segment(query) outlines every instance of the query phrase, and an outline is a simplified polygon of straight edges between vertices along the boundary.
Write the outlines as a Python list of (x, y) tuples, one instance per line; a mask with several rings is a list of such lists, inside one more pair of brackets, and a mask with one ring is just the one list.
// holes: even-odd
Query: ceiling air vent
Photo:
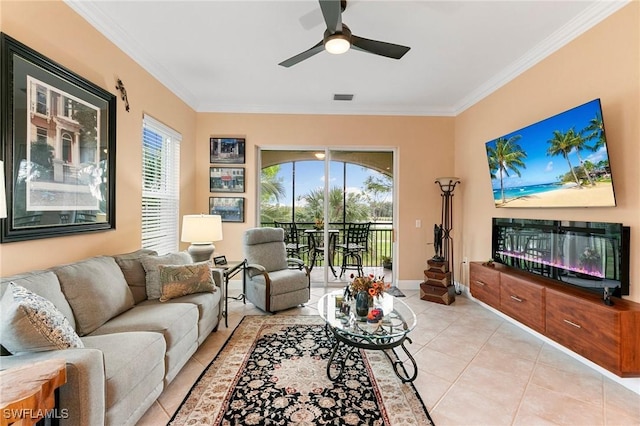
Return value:
[(352, 101), (354, 96), (353, 94), (334, 94), (333, 100), (336, 101)]

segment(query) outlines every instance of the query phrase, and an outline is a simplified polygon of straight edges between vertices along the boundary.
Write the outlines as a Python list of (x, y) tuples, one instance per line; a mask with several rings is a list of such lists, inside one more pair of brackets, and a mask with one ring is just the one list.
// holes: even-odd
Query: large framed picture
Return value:
[(245, 164), (245, 138), (222, 138), (210, 137), (210, 163), (237, 164)]
[(210, 167), (210, 192), (245, 192), (245, 169), (242, 167)]
[(210, 197), (209, 206), (210, 215), (220, 215), (223, 222), (244, 222), (244, 197)]
[(7, 242), (51, 237), (82, 232), (107, 230), (115, 228), (115, 164), (116, 100), (115, 96), (5, 34), (0, 34), (1, 56), (1, 106), (0, 110), (1, 146), (5, 167), (7, 202), (7, 218), (2, 223), (0, 242)]

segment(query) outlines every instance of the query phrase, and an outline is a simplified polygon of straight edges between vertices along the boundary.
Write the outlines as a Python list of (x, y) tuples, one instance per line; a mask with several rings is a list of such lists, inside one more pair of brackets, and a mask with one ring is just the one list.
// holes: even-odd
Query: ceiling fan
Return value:
[(352, 47), (356, 50), (358, 50), (395, 59), (401, 59), (410, 49), (410, 47), (374, 40), (364, 38), (353, 35), (347, 25), (342, 23), (342, 13), (346, 7), (346, 0), (319, 0), (320, 6), (327, 28), (321, 41), (309, 49), (278, 64), (285, 67), (290, 67), (321, 52), (326, 49), (329, 53), (338, 54), (344, 53)]

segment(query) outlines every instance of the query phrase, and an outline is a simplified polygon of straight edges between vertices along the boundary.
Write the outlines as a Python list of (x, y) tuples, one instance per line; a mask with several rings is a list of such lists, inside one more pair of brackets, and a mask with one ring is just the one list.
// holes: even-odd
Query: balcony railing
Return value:
[[(368, 241), (368, 250), (362, 254), (363, 267), (380, 267), (383, 263), (383, 258), (393, 259), (393, 231), (391, 222), (372, 222), (369, 232)], [(314, 223), (310, 222), (295, 222), (299, 232), (299, 242), (311, 248), (312, 245), (309, 239), (314, 237), (304, 232), (307, 229), (314, 229)], [(339, 231), (335, 239), (336, 244), (344, 243), (348, 223), (332, 222), (327, 225), (327, 229)], [(334, 254), (333, 263), (337, 269), (342, 263), (342, 255), (339, 250), (335, 250)], [(310, 263), (310, 255), (309, 251), (303, 251), (300, 255), (301, 259), (308, 264)], [(321, 257), (316, 260), (315, 266), (324, 266), (326, 263)], [(266, 227), (273, 227), (275, 223), (262, 223), (261, 226)], [(322, 238), (321, 234), (315, 238)]]

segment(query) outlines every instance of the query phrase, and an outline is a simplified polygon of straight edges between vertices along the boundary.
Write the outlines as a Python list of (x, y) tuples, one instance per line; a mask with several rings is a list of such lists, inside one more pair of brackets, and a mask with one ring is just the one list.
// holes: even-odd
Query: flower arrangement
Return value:
[(322, 218), (318, 218), (314, 219), (314, 227), (316, 230), (320, 230), (324, 228), (324, 223)]
[(356, 277), (352, 273), (350, 277), (352, 280), (349, 287), (350, 292), (354, 295), (361, 291), (366, 291), (372, 297), (376, 297), (381, 295), (390, 287), (390, 283), (385, 283), (382, 276), (376, 277), (372, 274), (365, 276), (360, 276)]

